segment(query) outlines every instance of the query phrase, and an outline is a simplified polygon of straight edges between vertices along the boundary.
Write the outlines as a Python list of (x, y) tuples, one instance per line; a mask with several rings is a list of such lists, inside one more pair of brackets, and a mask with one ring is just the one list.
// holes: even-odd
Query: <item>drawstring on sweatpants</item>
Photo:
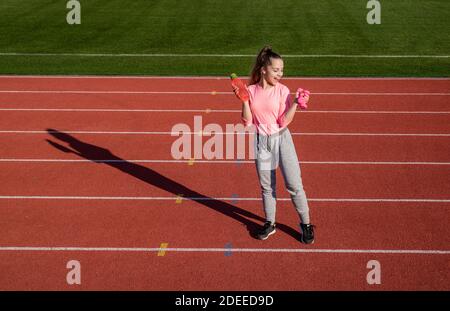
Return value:
[[(271, 152), (271, 143), (273, 136), (282, 136), (280, 135), (284, 133), (283, 132), (287, 130), (287, 128), (283, 128), (282, 130), (278, 132), (271, 135), (265, 135), (265, 136), (267, 139), (266, 148), (267, 146), (267, 151)], [(260, 142), (260, 135), (262, 134), (257, 133), (257, 148), (259, 152)]]

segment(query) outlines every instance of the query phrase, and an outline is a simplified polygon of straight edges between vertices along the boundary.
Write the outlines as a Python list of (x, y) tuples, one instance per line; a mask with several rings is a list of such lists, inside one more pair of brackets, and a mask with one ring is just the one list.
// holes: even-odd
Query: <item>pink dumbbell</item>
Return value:
[(300, 106), (301, 109), (306, 109), (308, 108), (307, 103), (308, 98), (309, 100), (310, 91), (302, 89), (303, 88), (298, 88), (296, 93), (296, 97)]

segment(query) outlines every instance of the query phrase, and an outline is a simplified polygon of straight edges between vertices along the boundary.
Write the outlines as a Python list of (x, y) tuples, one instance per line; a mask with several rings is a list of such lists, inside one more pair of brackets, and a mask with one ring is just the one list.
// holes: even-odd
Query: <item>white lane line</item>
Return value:
[[(63, 112), (169, 112), (167, 113), (173, 112), (177, 113), (182, 112), (197, 112), (210, 113), (214, 112), (225, 113), (232, 112), (230, 113), (235, 113), (242, 112), (239, 110), (235, 110), (229, 109), (231, 110), (221, 109), (206, 109), (208, 108), (202, 109), (115, 109), (93, 108), (0, 108), (0, 111), (40, 111)], [(450, 113), (449, 111), (444, 113)]]
[[(90, 163), (94, 162), (97, 163), (190, 163), (192, 160), (148, 160), (144, 159), (138, 160), (104, 160), (98, 159), (94, 160), (80, 159), (36, 159), (14, 158), (7, 158), (3, 159), (0, 159), (0, 163), (12, 163), (16, 162), (21, 163)], [(332, 165), (407, 165), (412, 166), (429, 165), (442, 166), (450, 165), (450, 162), (397, 162), (393, 161), (389, 162), (377, 161), (299, 161), (300, 164), (309, 164)], [(195, 163), (222, 164), (254, 164), (253, 160), (237, 160), (195, 160)]]
[[(302, 113), (327, 113), (334, 114), (332, 113), (341, 114), (450, 114), (450, 111), (378, 111), (350, 110), (305, 110), (307, 111), (302, 111)], [(239, 112), (241, 112), (240, 109)]]
[[(100, 79), (185, 79), (190, 80), (194, 79), (209, 80), (230, 80), (229, 76), (150, 76), (152, 75), (146, 76), (138, 75), (134, 76), (120, 75), (112, 75), (108, 76), (102, 75), (18, 75), (12, 74), (14, 75), (0, 75), (0, 78), (24, 79)], [(418, 81), (425, 80), (423, 81), (431, 80), (450, 81), (450, 78), (440, 77), (367, 77), (316, 77), (313, 76), (309, 77), (283, 77), (283, 80), (347, 80), (351, 81), (380, 80), (393, 80)], [(248, 79), (248, 76), (241, 76), (241, 78)]]
[[(57, 133), (73, 134), (117, 135), (164, 135), (179, 136), (178, 133), (166, 132), (140, 131), (142, 132), (126, 131), (69, 131), (63, 130), (59, 132), (55, 131), (30, 130), (26, 131), (16, 130), (0, 130), (0, 134), (59, 134)], [(291, 132), (291, 135), (296, 136), (370, 136), (382, 136), (391, 137), (389, 136), (400, 137), (450, 137), (450, 134), (442, 133), (431, 133), (427, 134), (419, 133), (303, 133)], [(248, 132), (217, 132), (214, 134), (233, 135), (248, 135), (246, 134), (254, 135), (254, 133)], [(210, 136), (214, 133), (206, 132), (183, 132), (183, 134), (192, 135), (197, 135)]]
[[(173, 113), (188, 112), (211, 113), (241, 113), (241, 110), (234, 109), (162, 109), (115, 109), (93, 108), (0, 108), (0, 111), (17, 111), (36, 112), (34, 111), (43, 112), (41, 111), (48, 112), (153, 112), (151, 113), (158, 112)], [(308, 113), (345, 114), (450, 114), (450, 111), (374, 111), (366, 110), (368, 111), (360, 110), (356, 111), (350, 110), (306, 110), (301, 113)]]
[[(0, 56), (47, 56), (56, 57), (61, 56), (68, 57), (176, 57), (195, 58), (199, 57), (222, 58), (255, 58), (255, 55), (251, 54), (213, 54), (191, 53), (178, 54), (172, 53), (49, 53), (15, 52), (1, 52)], [(359, 54), (284, 54), (283, 58), (449, 58), (450, 55), (419, 55), (421, 54), (413, 55), (389, 54), (381, 55)]]
[(112, 247), (33, 247), (23, 246), (19, 247), (13, 246), (0, 246), (0, 251), (27, 252), (33, 251), (48, 252), (65, 252), (69, 251), (76, 252), (158, 252), (162, 250), (166, 252), (227, 252), (225, 251), (248, 253), (333, 253), (356, 254), (407, 254), (442, 255), (446, 255), (450, 254), (450, 250), (434, 250), (406, 249), (402, 250), (398, 249), (324, 249), (318, 249), (310, 248), (306, 249), (294, 248), (162, 248), (152, 248), (122, 247), (118, 248)]
[(91, 91), (85, 90), (0, 90), (0, 93), (39, 93), (62, 94), (157, 94), (180, 95), (211, 95), (214, 93), (216, 96), (217, 94), (224, 95), (229, 95), (233, 94), (232, 92), (205, 91), (128, 91), (120, 90), (116, 91), (106, 90), (102, 91), (102, 90)]
[[(180, 95), (234, 95), (234, 92), (210, 91), (131, 91), (119, 90), (115, 91), (107, 90), (0, 90), (0, 93), (33, 93), (40, 94), (38, 93), (49, 94), (137, 94)], [(312, 95), (329, 95), (334, 96), (338, 95), (349, 96), (449, 96), (450, 93), (446, 92), (411, 92), (407, 93), (401, 92), (311, 92)], [(296, 94), (292, 92), (291, 94)]]
[(414, 137), (449, 137), (450, 135), (450, 134), (435, 134), (429, 133), (431, 134), (413, 133), (291, 133), (292, 135), (299, 136), (388, 136), (386, 137), (392, 136), (396, 137), (397, 136)]
[[(244, 201), (261, 201), (261, 198), (251, 198), (239, 197), (238, 199), (235, 197), (220, 197), (216, 198), (206, 197), (180, 197), (176, 196), (170, 197), (148, 197), (142, 196), (138, 197), (128, 196), (37, 196), (39, 195), (31, 196), (6, 196), (0, 196), (0, 200), (22, 200), (26, 199), (35, 200), (147, 200), (162, 201), (166, 200), (173, 201), (177, 199), (197, 201), (237, 201), (235, 200)], [(406, 203), (450, 203), (450, 199), (368, 199), (360, 198), (362, 199), (346, 198), (308, 198), (308, 201), (317, 202), (374, 202), (381, 203), (385, 202)], [(290, 201), (290, 198), (277, 198), (277, 200), (284, 201)]]

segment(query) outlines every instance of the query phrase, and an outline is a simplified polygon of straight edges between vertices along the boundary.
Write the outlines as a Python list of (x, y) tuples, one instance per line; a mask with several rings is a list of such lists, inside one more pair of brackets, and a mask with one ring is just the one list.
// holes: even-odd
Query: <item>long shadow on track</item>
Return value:
[[(263, 218), (248, 211), (225, 202), (206, 196), (188, 188), (181, 184), (162, 175), (150, 168), (127, 161), (118, 157), (107, 149), (91, 144), (83, 142), (68, 134), (54, 129), (47, 129), (47, 132), (55, 138), (68, 144), (73, 149), (70, 149), (56, 142), (46, 139), (49, 144), (61, 151), (67, 153), (73, 153), (81, 157), (96, 163), (106, 164), (149, 184), (160, 188), (175, 195), (181, 195), (185, 198), (192, 198), (192, 200), (202, 205), (212, 209), (236, 220), (245, 225), (250, 235), (256, 239), (256, 232), (261, 228), (259, 224), (245, 217), (254, 219), (258, 221), (264, 222)], [(277, 228), (282, 231), (300, 241), (300, 233), (288, 226), (277, 223)]]

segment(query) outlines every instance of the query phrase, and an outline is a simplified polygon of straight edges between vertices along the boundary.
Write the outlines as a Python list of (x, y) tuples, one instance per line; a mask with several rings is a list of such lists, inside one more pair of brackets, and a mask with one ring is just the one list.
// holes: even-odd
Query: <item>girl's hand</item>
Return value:
[(249, 93), (247, 86), (245, 86), (245, 92), (241, 92), (239, 88), (237, 87), (233, 87), (233, 91), (238, 99), (245, 103), (249, 101), (248, 95), (248, 91)]
[(308, 108), (307, 104), (309, 100), (310, 91), (299, 88), (298, 89), (296, 93), (296, 97), (295, 101), (299, 104), (301, 109), (306, 109)]

